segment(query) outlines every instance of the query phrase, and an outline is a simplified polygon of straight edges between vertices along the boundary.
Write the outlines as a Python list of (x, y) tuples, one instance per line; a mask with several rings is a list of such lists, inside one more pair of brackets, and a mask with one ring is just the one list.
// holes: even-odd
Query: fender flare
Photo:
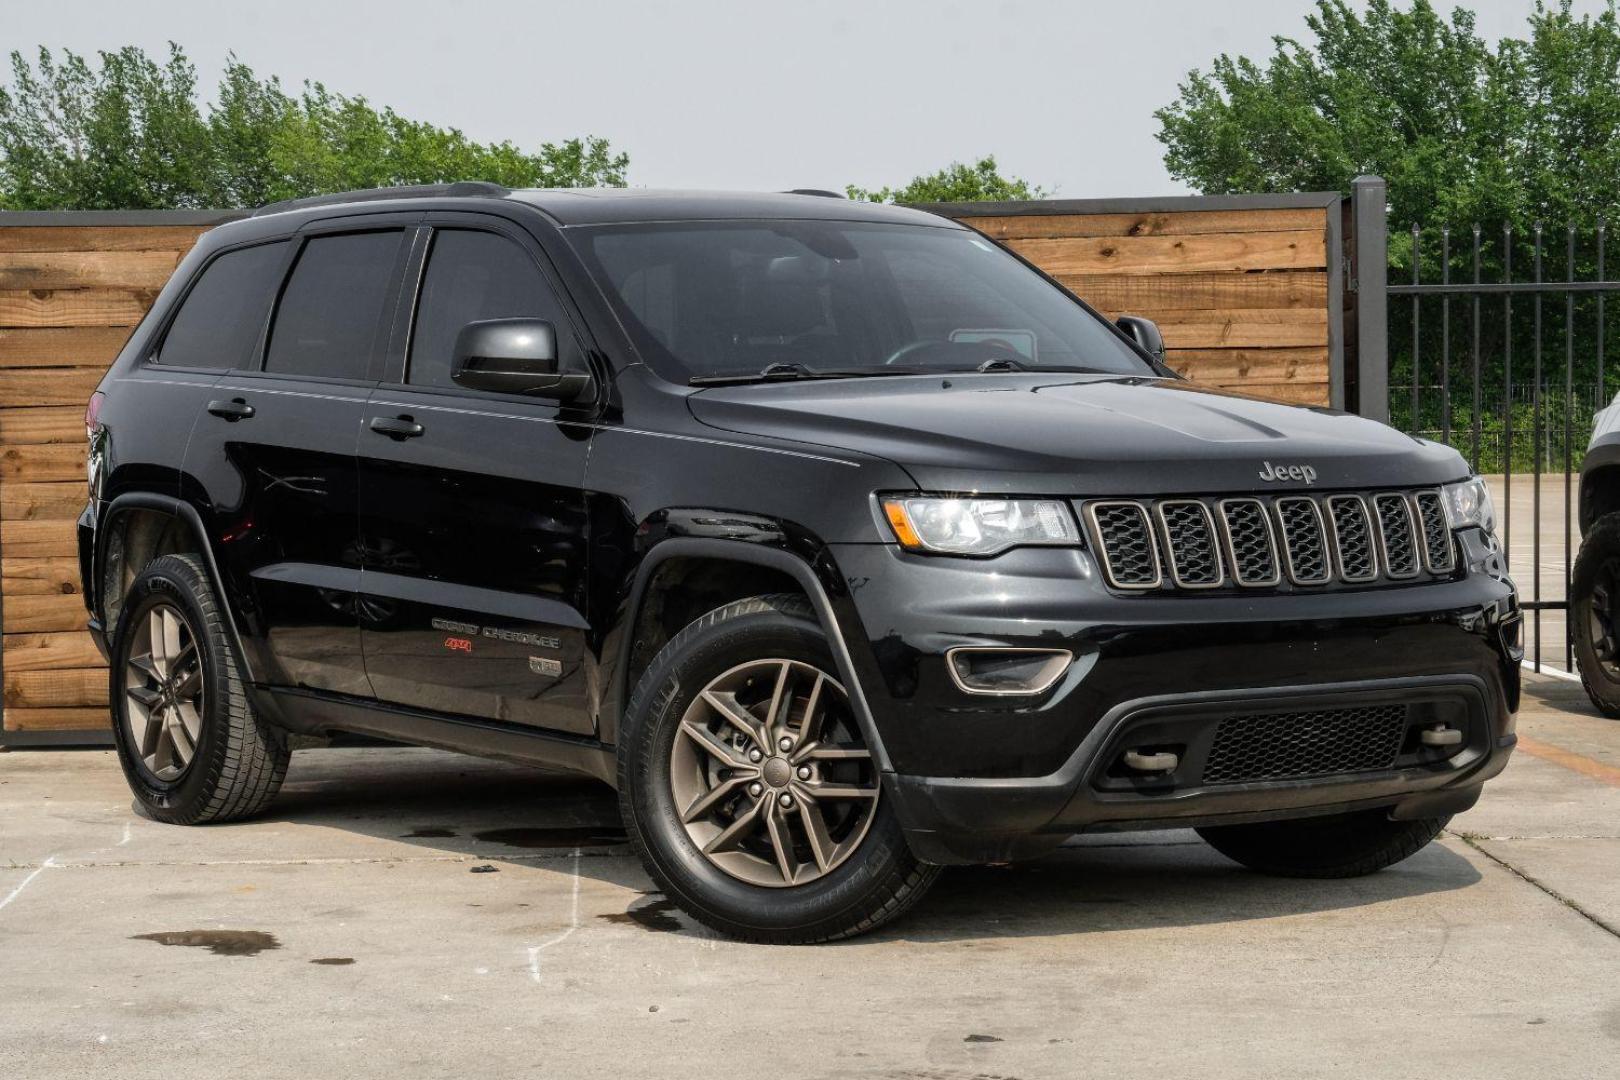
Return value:
[[(830, 643), (839, 677), (848, 691), (855, 715), (881, 774), (894, 772), (881, 739), (850, 652), (826, 589), (808, 562), (781, 548), (767, 547), (745, 541), (689, 537), (676, 537), (661, 541), (648, 552), (638, 568), (631, 593), (626, 626), (633, 627), (639, 620), (649, 585), (658, 567), (673, 557), (704, 558), (748, 563), (784, 572), (794, 579), (806, 595)], [(620, 714), (628, 703), (630, 694), (628, 662), (621, 662), (616, 676)], [(623, 660), (628, 661), (628, 642), (623, 651)], [(617, 743), (617, 721), (615, 717), (615, 739)]]
[[(248, 656), (237, 628), (235, 606), (230, 604), (222, 575), (200, 514), (195, 507), (177, 497), (142, 491), (120, 493), (98, 514), (95, 532), (95, 548), (91, 567), (96, 592), (94, 597), (96, 608), (93, 614), (99, 619), (105, 612), (105, 599), (102, 595), (102, 578), (107, 546), (112, 534), (112, 526), (122, 514), (135, 509), (153, 510), (183, 522), (193, 535), (203, 560), (205, 570), (226, 613), (225, 624), (247, 682), (254, 681), (251, 672), (247, 670)], [(115, 627), (105, 627), (105, 632), (111, 636)]]
[(1607, 472), (1620, 464), (1620, 432), (1611, 432), (1597, 438), (1587, 451), (1581, 466), (1577, 511), (1578, 519), (1583, 532), (1589, 530), (1597, 515), (1593, 508), (1596, 502), (1594, 488), (1589, 486), (1589, 482), (1595, 483), (1595, 474)]

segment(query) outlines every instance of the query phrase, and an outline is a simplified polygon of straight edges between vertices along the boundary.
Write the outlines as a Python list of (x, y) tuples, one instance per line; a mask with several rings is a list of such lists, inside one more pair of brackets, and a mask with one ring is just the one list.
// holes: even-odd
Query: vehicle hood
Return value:
[(1263, 482), (1265, 466), (1306, 466), (1315, 471), (1314, 490), (1431, 484), (1458, 480), (1468, 473), (1459, 455), (1448, 447), (1406, 436), (1385, 425), (1342, 412), (1262, 401), (1173, 379), (1021, 373), (869, 378), (756, 384), (703, 389), (687, 398), (692, 412), (703, 424), (734, 433), (781, 439), (887, 458), (909, 471), (921, 490), (1093, 495), (1268, 491), (1307, 487), (1302, 481)]

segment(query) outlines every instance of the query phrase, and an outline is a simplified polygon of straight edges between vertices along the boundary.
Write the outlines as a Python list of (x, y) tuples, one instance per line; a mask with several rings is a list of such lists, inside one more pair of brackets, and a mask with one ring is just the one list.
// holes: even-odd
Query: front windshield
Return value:
[(780, 372), (807, 374), (898, 374), (1023, 369), (1153, 376), (1154, 370), (1099, 318), (991, 242), (971, 232), (952, 228), (818, 221), (685, 222), (566, 229), (644, 355), (662, 376), (677, 381), (758, 374), (775, 365)]

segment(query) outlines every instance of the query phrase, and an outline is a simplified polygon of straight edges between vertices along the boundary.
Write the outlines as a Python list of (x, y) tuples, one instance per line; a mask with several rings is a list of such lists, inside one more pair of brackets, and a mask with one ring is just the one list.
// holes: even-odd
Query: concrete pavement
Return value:
[(529, 770), (414, 749), (300, 751), (273, 813), (251, 824), (195, 829), (168, 828), (137, 816), (110, 752), (0, 754), (0, 1074), (9, 1077), (924, 1077), (928, 1078), (1189, 1075), (1217, 1077), (1596, 1077), (1620, 1075), (1620, 724), (1590, 716), (1576, 686), (1536, 681), (1520, 722), (1528, 746), (1474, 809), (1420, 855), (1383, 874), (1350, 882), (1275, 881), (1239, 870), (1185, 832), (1085, 838), (1040, 863), (949, 872), (913, 915), (876, 935), (838, 946), (788, 949), (733, 944), (698, 930), (656, 895), (623, 844), (605, 788)]

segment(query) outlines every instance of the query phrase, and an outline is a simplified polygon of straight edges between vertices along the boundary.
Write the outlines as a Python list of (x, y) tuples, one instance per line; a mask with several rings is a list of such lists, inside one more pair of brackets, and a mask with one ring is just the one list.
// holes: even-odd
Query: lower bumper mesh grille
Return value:
[(1407, 705), (1397, 704), (1326, 710), (1229, 716), (1220, 722), (1203, 771), (1203, 784), (1233, 784), (1376, 771), (1393, 767), (1402, 745), (1408, 719)]

